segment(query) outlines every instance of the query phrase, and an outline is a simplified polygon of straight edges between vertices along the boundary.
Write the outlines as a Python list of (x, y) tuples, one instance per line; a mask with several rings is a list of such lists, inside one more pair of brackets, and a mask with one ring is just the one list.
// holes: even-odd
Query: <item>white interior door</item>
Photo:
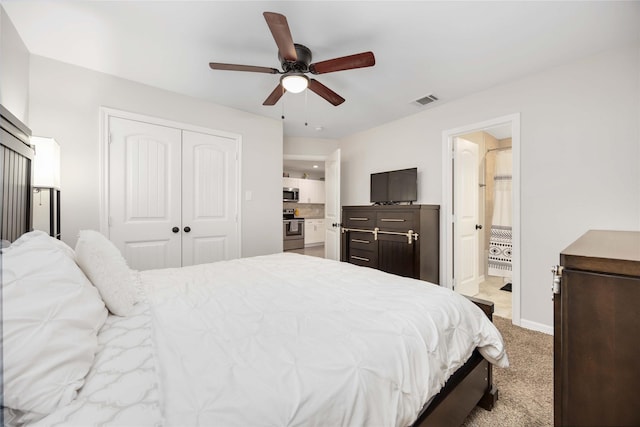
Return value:
[(340, 223), (341, 212), (340, 195), (340, 149), (336, 149), (325, 161), (325, 218), (324, 222), (325, 232), (325, 258), (336, 260), (340, 260), (340, 237), (341, 239), (340, 227), (336, 225)]
[(238, 145), (236, 139), (185, 130), (183, 134), (182, 147), (183, 158), (182, 167), (182, 198), (183, 202), (182, 219), (182, 254), (183, 266), (233, 259), (240, 256), (239, 249), (238, 199), (239, 189)]
[(181, 132), (177, 129), (137, 121), (111, 117), (109, 121), (110, 140), (109, 151), (109, 237), (120, 250), (131, 268), (140, 270), (169, 267), (179, 267), (181, 263), (181, 233), (172, 231), (181, 225)]
[(479, 292), (479, 234), (480, 230), (475, 226), (479, 224), (479, 187), (478, 183), (479, 169), (478, 163), (479, 149), (478, 145), (462, 138), (455, 138), (454, 144), (455, 148), (454, 167), (454, 268), (455, 290), (462, 294), (472, 296)]

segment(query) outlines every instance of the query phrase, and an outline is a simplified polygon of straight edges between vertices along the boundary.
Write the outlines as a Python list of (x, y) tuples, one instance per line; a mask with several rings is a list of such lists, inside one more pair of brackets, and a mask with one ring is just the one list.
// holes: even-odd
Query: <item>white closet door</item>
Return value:
[(109, 216), (110, 228), (109, 237), (120, 250), (131, 268), (142, 270), (169, 267), (179, 267), (181, 263), (181, 233), (173, 231), (174, 227), (181, 227), (181, 130), (142, 122), (111, 117), (109, 121), (110, 138), (109, 153)]
[(183, 174), (182, 197), (183, 201), (182, 220), (182, 246), (183, 266), (239, 258), (238, 195), (239, 191), (238, 142), (234, 139), (186, 130), (183, 133), (183, 160), (182, 164)]

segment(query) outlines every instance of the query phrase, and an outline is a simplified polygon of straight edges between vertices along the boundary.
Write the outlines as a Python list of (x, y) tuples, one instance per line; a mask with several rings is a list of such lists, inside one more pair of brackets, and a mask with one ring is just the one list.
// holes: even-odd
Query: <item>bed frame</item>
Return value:
[[(14, 241), (22, 234), (32, 229), (31, 191), (33, 150), (29, 144), (31, 131), (0, 104), (0, 237), (4, 240)], [(493, 386), (492, 367), (476, 350), (465, 364), (452, 375), (438, 395), (427, 404), (412, 427), (459, 426), (473, 409), (478, 406), (488, 410), (492, 409), (498, 397), (498, 390)], [(491, 321), (495, 305), (491, 302), (473, 298), (468, 298), (484, 311)]]
[[(468, 361), (449, 378), (442, 389), (423, 409), (420, 415), (412, 427), (459, 426), (477, 405), (486, 410), (492, 410), (498, 398), (498, 389), (493, 385), (492, 366), (476, 349)], [(494, 306), (493, 302), (471, 297), (466, 297), (481, 308), (487, 317), (492, 321)]]
[(31, 191), (32, 177), (32, 160), (35, 153), (29, 144), (31, 133), (29, 128), (22, 123), (4, 107), (0, 104), (0, 239), (13, 242), (22, 234), (32, 229)]

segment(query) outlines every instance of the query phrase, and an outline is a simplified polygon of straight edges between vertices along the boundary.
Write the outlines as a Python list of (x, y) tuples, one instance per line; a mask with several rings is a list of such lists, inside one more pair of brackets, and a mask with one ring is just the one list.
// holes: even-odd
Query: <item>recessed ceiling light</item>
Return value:
[(316, 126), (315, 129), (317, 131), (322, 131), (323, 129), (323, 127), (321, 126)]
[(314, 164), (313, 167), (314, 168), (318, 168), (319, 166)]

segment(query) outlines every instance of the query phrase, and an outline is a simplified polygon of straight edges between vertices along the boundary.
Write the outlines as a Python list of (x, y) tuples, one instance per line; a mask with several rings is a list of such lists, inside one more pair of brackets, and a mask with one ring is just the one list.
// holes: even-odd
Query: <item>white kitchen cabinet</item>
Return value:
[(325, 185), (324, 181), (314, 180), (306, 180), (309, 194), (309, 203), (324, 204), (325, 202)]
[(297, 178), (283, 177), (283, 188), (299, 188), (299, 181), (301, 181)]
[(325, 188), (324, 181), (305, 179), (299, 179), (300, 197), (300, 203), (325, 204)]
[(324, 243), (325, 239), (324, 219), (305, 219), (305, 245), (312, 245), (317, 244)]

